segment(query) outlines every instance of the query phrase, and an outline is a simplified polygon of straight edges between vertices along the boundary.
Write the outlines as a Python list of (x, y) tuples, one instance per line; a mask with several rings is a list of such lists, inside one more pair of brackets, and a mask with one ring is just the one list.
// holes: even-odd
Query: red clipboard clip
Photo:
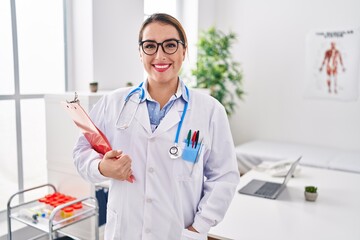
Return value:
[[(104, 134), (98, 129), (92, 121), (89, 116), (86, 112), (81, 106), (78, 97), (77, 93), (75, 91), (75, 96), (73, 101), (61, 102), (63, 107), (70, 116), (74, 122), (82, 132), (94, 150), (104, 155), (108, 151), (112, 150), (111, 146), (108, 140)], [(133, 183), (135, 178), (132, 174), (126, 181)]]

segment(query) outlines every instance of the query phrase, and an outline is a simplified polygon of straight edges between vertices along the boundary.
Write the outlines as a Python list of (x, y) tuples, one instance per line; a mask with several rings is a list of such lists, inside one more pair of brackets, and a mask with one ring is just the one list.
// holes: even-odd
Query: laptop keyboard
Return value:
[(267, 182), (261, 186), (255, 193), (256, 194), (266, 196), (270, 196), (274, 194), (278, 189), (279, 188), (279, 184), (277, 183)]

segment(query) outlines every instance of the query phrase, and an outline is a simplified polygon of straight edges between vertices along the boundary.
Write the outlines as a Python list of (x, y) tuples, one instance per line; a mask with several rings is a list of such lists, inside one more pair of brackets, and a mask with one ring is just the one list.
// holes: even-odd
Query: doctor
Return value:
[(110, 180), (109, 196), (107, 210), (107, 223), (105, 229), (105, 240), (206, 240), (209, 229), (219, 223), (223, 218), (234, 195), (239, 178), (233, 142), (226, 113), (222, 105), (212, 97), (187, 88), (178, 75), (187, 50), (187, 40), (185, 32), (178, 20), (169, 15), (158, 13), (146, 19), (139, 32), (139, 50), (140, 58), (148, 75), (144, 83), (133, 89), (118, 89), (104, 96), (92, 109), (90, 116), (94, 123), (107, 137), (113, 150), (102, 155), (93, 150), (84, 136), (80, 137), (74, 149), (74, 161), (78, 171), (83, 178), (93, 183)]

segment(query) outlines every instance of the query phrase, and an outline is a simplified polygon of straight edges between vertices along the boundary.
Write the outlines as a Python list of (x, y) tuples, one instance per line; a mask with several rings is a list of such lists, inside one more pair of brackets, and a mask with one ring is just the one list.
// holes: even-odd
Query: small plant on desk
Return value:
[(317, 191), (317, 187), (313, 186), (305, 186), (305, 190), (304, 195), (305, 193), (305, 199), (308, 201), (316, 201), (318, 195)]
[(317, 193), (317, 187), (313, 186), (306, 186), (305, 189), (306, 192), (313, 193)]

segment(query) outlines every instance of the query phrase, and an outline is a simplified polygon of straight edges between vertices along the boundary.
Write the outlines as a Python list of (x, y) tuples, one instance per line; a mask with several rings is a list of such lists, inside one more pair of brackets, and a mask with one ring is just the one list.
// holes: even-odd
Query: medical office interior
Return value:
[[(76, 239), (96, 239), (97, 234), (102, 238), (106, 185), (92, 186), (81, 179), (74, 168), (72, 160), (72, 148), (80, 132), (60, 104), (61, 101), (72, 100), (76, 91), (84, 109), (89, 112), (93, 104), (105, 93), (128, 84), (139, 84), (144, 78), (138, 51), (137, 34), (145, 16), (154, 12), (167, 12), (177, 17), (186, 29), (189, 41), (189, 54), (185, 60), (184, 71), (189, 73), (196, 63), (198, 33), (213, 26), (226, 33), (233, 30), (238, 38), (231, 50), (233, 58), (241, 64), (244, 95), (242, 100), (236, 99), (235, 113), (229, 117), (241, 178), (239, 188), (249, 181), (251, 176), (269, 178), (268, 174), (257, 171), (257, 165), (267, 162), (273, 163), (286, 160), (294, 156), (302, 156), (298, 174), (289, 181), (287, 188), (276, 200), (258, 198), (237, 193), (223, 221), (209, 232), (209, 239), (281, 239), (304, 239), (360, 239), (359, 212), (360, 193), (358, 184), (360, 179), (360, 104), (359, 96), (360, 45), (360, 2), (355, 0), (275, 1), (257, 0), (158, 0), (104, 1), (70, 0), (43, 1), (39, 0), (9, 0), (0, 2), (0, 76), (1, 80), (0, 95), (0, 239), (8, 239), (8, 203), (11, 196), (19, 191), (47, 184), (53, 184), (59, 192), (81, 199), (98, 201), (99, 209), (95, 208), (92, 216), (63, 229)], [(325, 52), (331, 41), (336, 41), (345, 70), (339, 65), (337, 80), (338, 94), (328, 88), (336, 85), (327, 78), (326, 70), (320, 71)], [(13, 218), (10, 224), (14, 239), (30, 239), (29, 234), (51, 231), (45, 227), (44, 231), (33, 228)], [(16, 196), (10, 201), (14, 205), (45, 196), (53, 188), (45, 186)], [(307, 184), (318, 187), (318, 198), (314, 203), (304, 200), (304, 188)], [(91, 82), (98, 82), (98, 91), (94, 94), (88, 89)], [(309, 90), (312, 81), (316, 81), (316, 91)], [(314, 46), (322, 46), (321, 53), (313, 52)], [(186, 74), (186, 81), (194, 81), (190, 74)], [(325, 45), (318, 44), (319, 35)], [(318, 61), (318, 65), (310, 63), (311, 59)], [(349, 80), (351, 84), (344, 83), (344, 79)], [(314, 231), (318, 232), (314, 236), (309, 234)], [(267, 233), (257, 228), (265, 228)]]

